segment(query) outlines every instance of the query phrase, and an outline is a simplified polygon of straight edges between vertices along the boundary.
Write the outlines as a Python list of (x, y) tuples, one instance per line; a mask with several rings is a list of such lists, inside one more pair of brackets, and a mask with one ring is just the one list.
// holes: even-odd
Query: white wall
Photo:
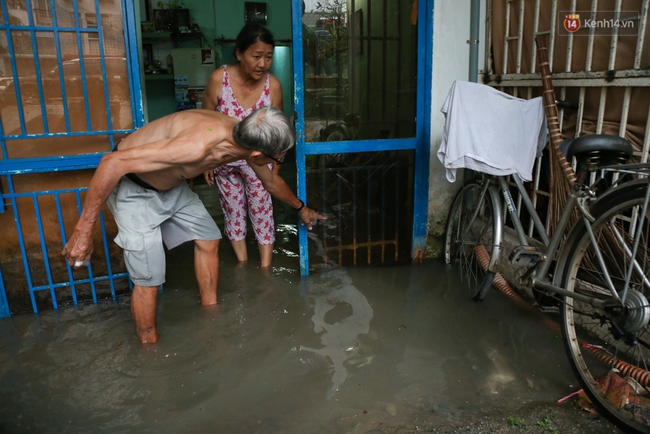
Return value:
[[(469, 74), (469, 46), (467, 42), (470, 37), (470, 1), (455, 2), (439, 0), (434, 1), (433, 34), (433, 52), (431, 126), (431, 139), (430, 181), (428, 215), (428, 235), (434, 237), (442, 235), (449, 207), (454, 194), (461, 185), (463, 177), (460, 173), (456, 182), (451, 185), (446, 179), (444, 169), (437, 156), (444, 125), (444, 116), (440, 111), (449, 90), (454, 80), (468, 80)], [(484, 44), (485, 2), (481, 2), (482, 6), (479, 50), (479, 70), (483, 69), (484, 59)], [(435, 255), (437, 251), (429, 252)]]

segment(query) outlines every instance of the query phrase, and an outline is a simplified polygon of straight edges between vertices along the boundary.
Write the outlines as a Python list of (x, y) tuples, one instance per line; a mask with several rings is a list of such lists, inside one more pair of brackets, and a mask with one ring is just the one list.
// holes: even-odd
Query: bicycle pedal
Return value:
[(530, 246), (517, 246), (511, 253), (509, 257), (510, 262), (514, 265), (521, 266), (529, 266), (537, 263), (543, 259), (544, 255), (538, 248)]
[(539, 305), (538, 308), (539, 311), (543, 313), (549, 313), (558, 314), (560, 311), (558, 306)]

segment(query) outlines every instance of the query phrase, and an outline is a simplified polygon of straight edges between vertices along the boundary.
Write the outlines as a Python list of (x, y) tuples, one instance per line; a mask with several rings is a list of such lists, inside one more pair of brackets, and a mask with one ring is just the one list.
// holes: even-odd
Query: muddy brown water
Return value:
[(531, 318), (528, 312), (494, 291), (480, 305), (467, 299), (458, 279), (438, 259), (411, 266), (356, 268), (324, 267), (301, 279), (296, 254), (289, 248), (277, 248), (272, 272), (263, 272), (252, 262), (238, 267), (226, 242), (222, 243), (218, 308), (201, 308), (193, 273), (191, 244), (169, 252), (168, 281), (159, 296), (158, 317), (161, 338), (157, 344), (144, 346), (137, 341), (127, 299), (0, 319), (0, 432), (75, 433), (338, 433), (411, 432), (497, 432), (523, 429), (512, 421), (522, 421), (534, 432), (553, 432), (540, 425), (546, 417), (557, 432), (614, 432), (610, 424), (579, 409), (574, 400), (559, 407), (554, 401), (579, 387), (569, 369), (560, 336)]

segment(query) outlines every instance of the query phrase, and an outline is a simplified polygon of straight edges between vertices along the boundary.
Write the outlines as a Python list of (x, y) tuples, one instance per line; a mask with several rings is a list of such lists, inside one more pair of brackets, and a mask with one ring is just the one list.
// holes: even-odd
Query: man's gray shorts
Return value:
[(115, 219), (119, 229), (115, 242), (124, 249), (124, 257), (127, 269), (134, 284), (140, 286), (159, 286), (165, 282), (165, 254), (161, 239), (170, 250), (185, 242), (193, 240), (221, 240), (221, 232), (201, 201), (185, 182), (169, 190), (160, 192), (139, 186), (124, 176), (108, 198), (107, 203)]

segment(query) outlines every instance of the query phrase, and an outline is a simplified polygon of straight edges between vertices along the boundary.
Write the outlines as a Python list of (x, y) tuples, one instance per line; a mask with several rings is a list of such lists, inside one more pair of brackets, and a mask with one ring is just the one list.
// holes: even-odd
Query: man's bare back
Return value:
[[(232, 127), (238, 122), (234, 119), (214, 111), (204, 110), (191, 110), (179, 112), (152, 122), (128, 136), (118, 146), (119, 151), (129, 151), (129, 155), (149, 164), (157, 160), (166, 163), (158, 169), (142, 167), (134, 170), (145, 181), (159, 190), (167, 190), (184, 181), (200, 175), (207, 170), (239, 159), (232, 135)], [(125, 157), (127, 153), (123, 152), (121, 156)]]

